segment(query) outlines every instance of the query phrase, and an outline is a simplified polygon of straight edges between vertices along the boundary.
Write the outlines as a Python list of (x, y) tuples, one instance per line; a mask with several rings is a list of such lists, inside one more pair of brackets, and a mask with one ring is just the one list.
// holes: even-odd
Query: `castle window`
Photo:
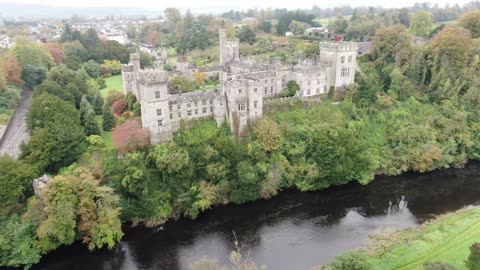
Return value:
[(317, 84), (320, 84), (320, 80), (317, 80)]
[(307, 91), (307, 95), (310, 95), (311, 94), (311, 90), (309, 88)]
[(178, 116), (178, 118), (181, 118), (181, 113), (179, 111)]
[(160, 98), (160, 91), (155, 91), (155, 98), (158, 99)]
[(307, 84), (309, 86), (311, 86), (311, 81), (308, 81)]
[(210, 107), (210, 112), (213, 112), (213, 107)]
[(273, 93), (273, 89), (274, 87), (272, 85), (271, 89), (271, 93)]
[(264, 82), (267, 83), (268, 83), (268, 79), (265, 79)]
[(341, 62), (342, 64), (345, 63), (345, 56), (341, 56)]
[(324, 89), (324, 93), (328, 92), (327, 91), (327, 86), (325, 84)]
[(254, 88), (254, 93), (257, 93), (257, 88)]
[(198, 105), (198, 102), (194, 102), (195, 107), (199, 106)]
[(157, 123), (159, 127), (163, 126), (163, 120), (157, 120)]
[(263, 90), (265, 90), (265, 94), (269, 93), (268, 92), (268, 87), (264, 87), (266, 88)]
[(348, 56), (348, 63), (352, 63), (352, 56)]
[(242, 94), (242, 89), (238, 89), (238, 93), (241, 94)]
[(320, 88), (317, 88), (316, 91), (317, 94), (321, 93), (320, 92)]
[(172, 105), (169, 105), (169, 109), (170, 111), (174, 108), (173, 107)]
[(161, 109), (157, 109), (157, 116), (161, 116), (162, 114), (162, 113)]
[(205, 107), (206, 103), (206, 100), (203, 100), (202, 102), (202, 106), (203, 104)]
[(202, 113), (204, 113), (204, 115), (207, 111), (207, 108), (205, 107), (203, 108), (202, 109)]
[(188, 116), (191, 116), (192, 115), (192, 111), (190, 110), (188, 110), (187, 113)]
[(220, 106), (223, 106), (223, 102), (221, 100), (220, 102)]
[(173, 119), (173, 114), (170, 114), (170, 119)]
[(190, 108), (191, 107), (191, 103), (187, 103), (187, 108)]
[(271, 79), (271, 83), (274, 83), (274, 79)]
[(246, 109), (245, 103), (239, 103), (238, 106), (238, 110), (241, 111), (245, 111)]
[(256, 110), (258, 102), (258, 101), (254, 101), (254, 107)]
[(195, 115), (198, 115), (198, 109), (195, 109)]
[(180, 110), (181, 106), (179, 105), (181, 104), (177, 105), (177, 109)]
[(213, 103), (213, 99), (210, 99), (210, 105), (214, 104)]

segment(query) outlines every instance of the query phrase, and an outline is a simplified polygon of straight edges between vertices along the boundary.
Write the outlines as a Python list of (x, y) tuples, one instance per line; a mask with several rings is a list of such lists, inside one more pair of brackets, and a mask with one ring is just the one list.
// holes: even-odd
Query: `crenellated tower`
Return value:
[(329, 87), (344, 88), (354, 83), (356, 66), (357, 44), (353, 42), (320, 42), (320, 63), (326, 68), (327, 74), (327, 84)]
[(240, 58), (239, 45), (239, 38), (229, 39), (227, 36), (225, 29), (219, 29), (219, 37), (220, 57), (220, 61), (221, 65), (223, 65), (233, 60), (239, 60)]

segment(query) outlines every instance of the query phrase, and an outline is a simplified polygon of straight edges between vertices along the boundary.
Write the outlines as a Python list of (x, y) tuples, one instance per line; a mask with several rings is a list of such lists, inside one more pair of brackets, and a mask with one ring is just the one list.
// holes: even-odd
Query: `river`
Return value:
[(385, 229), (399, 229), (415, 226), (439, 214), (457, 210), (466, 206), (478, 204), (480, 200), (480, 163), (474, 162), (461, 169), (451, 169), (424, 174), (406, 174), (394, 177), (378, 176), (371, 184), (364, 186), (354, 183), (317, 192), (302, 193), (297, 191), (286, 191), (271, 199), (242, 205), (230, 205), (218, 207), (203, 213), (195, 221), (183, 220), (169, 222), (160, 230), (137, 227), (126, 229), (124, 238), (118, 246), (111, 251), (98, 251), (91, 253), (80, 243), (58, 249), (43, 258), (40, 264), (32, 269), (52, 270), (63, 269), (73, 270), (80, 269), (97, 270), (138, 269), (187, 270), (192, 263), (204, 257), (217, 260), (223, 264), (228, 264), (228, 256), (232, 248), (235, 233), (245, 253), (249, 253), (257, 264), (267, 266), (269, 270), (308, 270), (313, 266), (329, 263), (337, 256), (348, 250), (360, 247), (369, 234)]

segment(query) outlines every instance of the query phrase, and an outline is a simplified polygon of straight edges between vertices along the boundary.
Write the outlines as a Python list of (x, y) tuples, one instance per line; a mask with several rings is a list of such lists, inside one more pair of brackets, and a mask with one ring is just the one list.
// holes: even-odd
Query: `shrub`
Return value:
[(476, 270), (480, 269), (480, 243), (474, 243), (470, 248), (470, 254), (466, 262), (466, 265), (468, 269), (472, 270)]
[(336, 258), (336, 261), (330, 265), (329, 269), (332, 270), (369, 270), (372, 268), (371, 267), (367, 261), (366, 256), (357, 252), (351, 252)]
[(448, 264), (441, 262), (427, 262), (423, 264), (424, 269), (427, 270), (456, 270), (456, 268)]

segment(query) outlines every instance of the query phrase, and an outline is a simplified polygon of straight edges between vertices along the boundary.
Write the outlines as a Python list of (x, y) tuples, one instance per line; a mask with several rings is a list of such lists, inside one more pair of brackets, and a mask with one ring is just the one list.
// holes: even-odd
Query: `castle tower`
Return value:
[(142, 123), (143, 128), (148, 129), (150, 133), (150, 140), (152, 144), (156, 144), (171, 141), (172, 139), (172, 131), (170, 119), (169, 97), (167, 87), (167, 73), (162, 70), (156, 69), (147, 69), (138, 71), (139, 100), (141, 105)]
[(130, 55), (130, 60), (129, 64), (123, 65), (122, 66), (122, 73), (123, 91), (126, 96), (129, 93), (133, 93), (139, 99), (138, 73), (140, 70), (140, 55), (137, 53), (133, 53), (131, 54)]
[(240, 58), (239, 47), (239, 38), (229, 39), (228, 38), (226, 34), (225, 29), (220, 29), (219, 32), (219, 37), (220, 57), (220, 61), (221, 65), (223, 65), (233, 60), (239, 60)]
[(344, 88), (354, 83), (356, 66), (357, 44), (352, 42), (338, 42), (334, 43), (328, 42), (320, 42), (320, 63), (327, 68), (327, 84), (329, 87)]

